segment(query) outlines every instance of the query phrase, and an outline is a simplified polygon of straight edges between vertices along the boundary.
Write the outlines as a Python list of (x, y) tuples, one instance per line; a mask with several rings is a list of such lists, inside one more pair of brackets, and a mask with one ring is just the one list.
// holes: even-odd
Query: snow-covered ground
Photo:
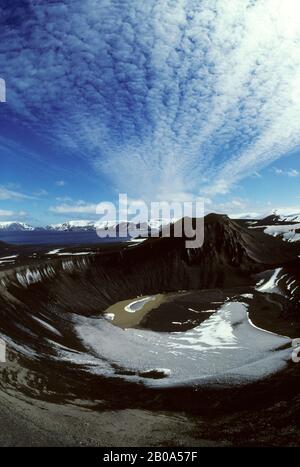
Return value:
[(276, 225), (268, 226), (264, 228), (264, 232), (275, 237), (280, 236), (284, 239), (283, 240), (291, 242), (300, 241), (300, 233), (297, 233), (296, 230), (300, 230), (300, 223), (296, 224), (284, 225)]
[(54, 334), (61, 336), (61, 333), (51, 325), (43, 320), (39, 318), (32, 315), (32, 318), (40, 324), (45, 328)]
[(133, 238), (129, 240), (128, 239), (127, 243), (133, 243), (131, 242), (137, 243), (141, 243), (145, 241), (146, 240), (148, 239), (144, 238)]
[(256, 289), (258, 292), (271, 294), (274, 293), (281, 295), (285, 295), (289, 297), (293, 297), (299, 288), (299, 283), (295, 277), (290, 273), (284, 272), (282, 268), (274, 269), (270, 278), (266, 280), (263, 279), (257, 284)]
[(274, 237), (281, 237), (284, 241), (293, 242), (300, 241), (300, 233), (295, 231), (300, 230), (300, 223), (289, 224), (277, 225), (279, 224), (273, 225), (260, 225), (256, 226), (257, 222), (248, 223), (248, 229), (262, 229), (265, 233)]
[[(289, 338), (273, 334), (257, 328), (249, 321), (246, 302), (228, 302), (198, 326), (186, 332), (178, 332), (162, 333), (131, 328), (125, 331), (113, 325), (106, 319), (90, 318), (74, 316), (75, 330), (86, 349), (86, 353), (75, 353), (57, 348), (57, 358), (85, 365), (87, 371), (108, 376), (117, 376), (153, 386), (168, 386), (192, 384), (242, 384), (263, 378), (284, 368), (291, 355), (291, 348), (281, 349), (285, 345), (289, 346), (291, 342)], [(146, 376), (153, 371), (160, 372), (163, 368), (162, 378), (154, 379)], [(132, 374), (120, 376), (115, 371), (116, 366)]]
[(92, 252), (73, 252), (75, 253), (69, 252), (64, 252), (62, 253), (57, 253), (58, 256), (85, 256), (95, 254)]
[(60, 249), (56, 249), (52, 250), (47, 253), (49, 255), (55, 255), (59, 253), (61, 249), (60, 247)]
[(47, 255), (67, 256), (83, 256), (90, 255), (94, 254), (94, 253), (90, 251), (78, 252), (61, 252), (61, 248), (59, 249), (55, 249), (48, 252)]
[(0, 260), (0, 265), (14, 264), (15, 263), (15, 259), (19, 256), (17, 255), (11, 255), (13, 256), (9, 256), (1, 257)]
[(267, 293), (280, 293), (280, 290), (277, 285), (278, 285), (278, 281), (280, 280), (279, 275), (282, 270), (283, 269), (279, 268), (275, 270), (274, 271), (271, 277), (266, 282), (263, 280), (257, 285), (256, 290), (260, 292)]

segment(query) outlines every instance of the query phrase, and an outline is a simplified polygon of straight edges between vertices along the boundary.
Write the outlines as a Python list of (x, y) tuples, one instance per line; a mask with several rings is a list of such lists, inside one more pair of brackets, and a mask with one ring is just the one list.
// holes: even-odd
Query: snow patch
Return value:
[(59, 336), (61, 336), (61, 333), (52, 326), (44, 321), (38, 318), (39, 317), (32, 316), (33, 319), (38, 322), (45, 328), (49, 330), (53, 333)]
[(54, 255), (60, 252), (61, 248), (59, 249), (52, 250), (46, 254), (50, 255)]
[(102, 316), (104, 316), (104, 318), (110, 321), (113, 321), (115, 317), (115, 314), (113, 313), (106, 313)]
[(69, 252), (64, 252), (62, 253), (58, 253), (58, 256), (85, 256), (93, 254), (92, 252), (77, 252), (73, 253)]
[[(279, 336), (254, 327), (248, 318), (248, 308), (246, 304), (241, 302), (227, 302), (219, 310), (198, 326), (186, 332), (177, 332), (161, 333), (131, 328), (125, 331), (102, 319), (90, 318), (74, 316), (76, 332), (87, 350), (98, 360), (98, 364), (92, 366), (86, 362), (82, 354), (79, 359), (73, 356), (75, 363), (86, 365), (86, 370), (95, 373), (119, 377), (153, 386), (169, 386), (191, 384), (243, 384), (263, 378), (284, 368), (291, 356), (291, 349), (282, 347), (291, 344), (291, 340), (283, 336)], [(153, 379), (142, 376), (158, 368), (168, 368), (168, 377)], [(124, 369), (124, 373), (115, 371), (116, 366)]]
[(0, 260), (8, 260), (17, 258), (19, 255), (13, 255), (11, 256), (1, 257)]
[(256, 288), (257, 291), (265, 293), (274, 293), (279, 292), (277, 285), (279, 281), (278, 277), (280, 273), (282, 270), (282, 268), (277, 268), (273, 273), (269, 280), (265, 283), (262, 283), (262, 285), (260, 285), (262, 281), (260, 281)]
[(154, 296), (149, 296), (138, 300), (136, 300), (132, 302), (124, 308), (125, 310), (126, 311), (130, 313), (135, 313), (136, 311), (140, 311), (143, 307), (144, 305), (150, 301), (156, 300)]
[(300, 222), (299, 224), (281, 225), (268, 226), (264, 228), (264, 232), (269, 235), (276, 237), (281, 236), (283, 240), (290, 242), (300, 241), (300, 234), (295, 232), (297, 231), (295, 230), (300, 230)]

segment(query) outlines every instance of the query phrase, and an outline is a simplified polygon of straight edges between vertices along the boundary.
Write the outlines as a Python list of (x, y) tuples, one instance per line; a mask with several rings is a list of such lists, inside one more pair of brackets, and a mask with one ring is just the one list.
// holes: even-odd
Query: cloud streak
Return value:
[[(300, 146), (300, 6), (298, 0), (229, 0), (206, 0), (150, 1), (90, 0), (83, 2), (64, 0), (58, 4), (41, 1), (34, 6), (24, 7), (22, 23), (8, 22), (9, 26), (2, 27), (0, 64), (8, 89), (8, 104), (10, 111), (59, 145), (89, 160), (98, 171), (106, 175), (115, 188), (137, 197), (176, 197), (177, 193), (213, 195), (227, 192), (235, 183)], [(6, 22), (10, 17), (10, 8), (6, 7)]]
[(16, 191), (8, 189), (5, 187), (1, 187), (0, 185), (0, 200), (12, 200), (17, 201), (28, 200), (32, 200), (37, 198), (34, 196), (29, 195)]
[(10, 218), (14, 216), (15, 216), (18, 218), (22, 218), (27, 217), (27, 213), (26, 211), (22, 211), (16, 212), (11, 210), (1, 209), (0, 210), (0, 217), (3, 218)]
[(56, 214), (92, 214), (96, 216), (97, 205), (92, 203), (87, 203), (83, 201), (77, 201), (76, 203), (70, 204), (65, 203), (55, 206), (49, 207), (49, 211)]
[(294, 178), (299, 176), (300, 175), (298, 170), (294, 169), (283, 170), (283, 169), (274, 168), (274, 173), (277, 175), (286, 176)]

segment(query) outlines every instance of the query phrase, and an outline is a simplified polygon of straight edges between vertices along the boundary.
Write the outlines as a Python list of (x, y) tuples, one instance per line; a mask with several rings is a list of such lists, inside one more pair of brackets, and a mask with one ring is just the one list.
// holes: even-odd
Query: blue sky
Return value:
[(21, 220), (35, 224), (59, 222), (70, 219), (95, 218), (95, 205), (102, 201), (115, 200), (119, 192), (127, 193), (130, 198), (149, 201), (205, 198), (207, 210), (239, 214), (262, 214), (278, 209), (290, 213), (300, 211), (300, 5), (298, 0), (162, 0), (63, 0), (59, 1), (33, 0), (0, 0), (0, 77), (6, 81), (6, 103), (0, 103), (0, 153), (1, 161), (0, 184), (0, 220)]

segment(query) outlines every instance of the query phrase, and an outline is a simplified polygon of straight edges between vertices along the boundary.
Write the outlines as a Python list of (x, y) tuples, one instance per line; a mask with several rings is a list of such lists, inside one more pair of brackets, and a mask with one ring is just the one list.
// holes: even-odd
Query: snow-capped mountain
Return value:
[(263, 216), (263, 217), (259, 219), (259, 224), (264, 225), (274, 225), (289, 224), (293, 224), (300, 223), (300, 213), (290, 214), (281, 214), (275, 211), (271, 214), (267, 216)]
[[(168, 225), (170, 221), (166, 219), (159, 219), (155, 220), (151, 220), (135, 224), (131, 222), (121, 221), (120, 222), (110, 221), (75, 220), (67, 221), (62, 223), (46, 225), (46, 227), (34, 226), (21, 222), (11, 221), (0, 222), (0, 231), (14, 232), (19, 231), (43, 231), (43, 230), (56, 232), (71, 232), (92, 231), (101, 230), (106, 231), (115, 229), (119, 230), (124, 229), (131, 229), (138, 228), (141, 232), (146, 234), (150, 228), (153, 230), (158, 230), (162, 227)], [(171, 223), (175, 222), (172, 218)]]
[(95, 231), (101, 229), (105, 230), (112, 229), (127, 223), (117, 223), (113, 221), (108, 221), (102, 222), (98, 221), (80, 220), (73, 220), (71, 221), (67, 221), (63, 223), (57, 224), (52, 224), (47, 226), (45, 230), (60, 231)]
[[(125, 233), (129, 230), (138, 229), (137, 235), (147, 236), (150, 231), (158, 231), (169, 224), (176, 222), (176, 219), (153, 219), (136, 224), (131, 222), (121, 221), (120, 222), (110, 221), (76, 220), (66, 221), (62, 223), (46, 225), (46, 227), (32, 226), (26, 223), (17, 221), (0, 221), (0, 232), (46, 231), (61, 232), (85, 232), (102, 231), (107, 233), (111, 230), (115, 230), (118, 232), (124, 231)], [(295, 237), (293, 241), (299, 238), (300, 222), (300, 214), (285, 215), (274, 212), (266, 217), (248, 220), (247, 224), (249, 228), (264, 228), (266, 232), (271, 235), (281, 236), (287, 240), (292, 241), (292, 237)], [(275, 227), (281, 227), (281, 229), (276, 229)]]
[(23, 231), (33, 231), (36, 229), (35, 228), (27, 224), (22, 222), (12, 221), (7, 221), (3, 222), (4, 221), (0, 222), (0, 231), (8, 231), (12, 232)]
[(297, 214), (287, 215), (280, 215), (278, 216), (280, 220), (280, 221), (288, 223), (300, 223), (300, 213), (295, 213)]
[(278, 237), (285, 241), (292, 242), (300, 242), (300, 214), (285, 215), (274, 212), (274, 213), (258, 221), (248, 222), (248, 227), (251, 229), (261, 229), (267, 234), (276, 237)]
[[(57, 224), (52, 224), (47, 226), (45, 230), (58, 231), (91, 231), (102, 230), (119, 229), (128, 227), (129, 229), (137, 227), (142, 231), (148, 231), (149, 228), (158, 230), (162, 227), (170, 223), (170, 221), (166, 219), (160, 219), (156, 220), (151, 220), (135, 224), (131, 222), (123, 221), (118, 222), (112, 221), (100, 221), (78, 220), (67, 221), (63, 223)], [(172, 219), (171, 222), (175, 222)]]
[(49, 225), (45, 228), (46, 230), (57, 231), (94, 231), (95, 229), (95, 223), (94, 221), (82, 220), (76, 220), (72, 221), (67, 221), (62, 223)]

